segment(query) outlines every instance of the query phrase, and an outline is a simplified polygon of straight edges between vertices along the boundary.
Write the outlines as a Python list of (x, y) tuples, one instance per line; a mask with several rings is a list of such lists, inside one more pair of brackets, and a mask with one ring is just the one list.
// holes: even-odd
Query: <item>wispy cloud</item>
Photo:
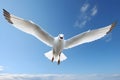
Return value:
[(89, 9), (89, 5), (90, 4), (87, 3), (83, 4), (83, 5), (80, 10), (82, 11), (80, 12), (84, 12), (87, 11), (88, 7)]
[(0, 71), (3, 71), (4, 70), (4, 66), (0, 66)]
[(76, 75), (62, 74), (48, 74), (36, 75), (22, 74), (4, 74), (2, 75), (1, 73), (0, 78), (0, 80), (120, 80), (120, 74), (103, 75), (93, 74), (85, 75)]
[(95, 16), (98, 10), (96, 6), (95, 6), (90, 10), (92, 11), (91, 14), (93, 16)]
[(74, 26), (76, 27), (83, 28), (87, 23), (89, 21), (97, 14), (98, 10), (97, 6), (95, 5), (93, 6), (89, 3), (87, 2), (83, 4), (80, 8), (80, 14), (77, 20), (76, 21)]

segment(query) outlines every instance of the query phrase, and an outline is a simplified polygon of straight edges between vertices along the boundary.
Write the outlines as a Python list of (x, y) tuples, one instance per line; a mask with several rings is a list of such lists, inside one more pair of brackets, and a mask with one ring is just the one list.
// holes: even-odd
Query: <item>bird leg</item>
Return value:
[(61, 52), (60, 51), (58, 62), (58, 66), (60, 63), (60, 56)]
[(51, 61), (53, 62), (54, 60), (54, 56), (55, 50), (53, 48), (53, 56)]
[(54, 60), (54, 56), (53, 56), (51, 61), (53, 62)]

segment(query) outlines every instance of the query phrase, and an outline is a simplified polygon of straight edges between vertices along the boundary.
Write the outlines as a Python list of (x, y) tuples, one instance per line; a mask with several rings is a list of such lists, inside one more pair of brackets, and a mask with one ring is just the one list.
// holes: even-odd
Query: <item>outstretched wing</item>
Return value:
[(4, 9), (3, 10), (3, 14), (6, 20), (10, 23), (15, 27), (22, 31), (32, 35), (39, 39), (40, 40), (44, 43), (51, 47), (53, 46), (53, 44), (54, 38), (42, 29), (40, 27), (33, 23), (33, 22), (22, 19), (11, 14), (7, 11)]
[(65, 41), (65, 47), (64, 48), (66, 49), (74, 47), (79, 45), (85, 43), (91, 42), (101, 38), (108, 34), (114, 27), (115, 27), (116, 23), (115, 21), (114, 23), (106, 27), (101, 28), (94, 30), (88, 31), (73, 37)]

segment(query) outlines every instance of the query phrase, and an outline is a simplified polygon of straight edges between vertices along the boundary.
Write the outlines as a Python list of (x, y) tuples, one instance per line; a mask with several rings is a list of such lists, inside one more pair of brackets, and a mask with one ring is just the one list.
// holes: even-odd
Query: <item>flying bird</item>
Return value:
[(45, 56), (53, 62), (55, 62), (56, 61), (59, 65), (60, 63), (60, 62), (68, 58), (61, 52), (65, 49), (73, 48), (73, 47), (86, 43), (94, 41), (99, 39), (103, 37), (109, 33), (116, 25), (116, 22), (114, 22), (111, 24), (102, 28), (101, 28), (94, 30), (89, 30), (80, 34), (77, 35), (69, 39), (65, 40), (64, 38), (64, 34), (60, 34), (56, 37), (51, 36), (51, 35), (44, 30), (39, 26), (33, 22), (31, 21), (25, 20), (16, 16), (15, 16), (4, 9), (3, 10), (3, 14), (6, 20), (10, 23), (16, 28), (22, 31), (34, 36), (41, 41), (47, 45), (53, 48), (52, 49), (52, 50), (46, 53), (45, 52)]

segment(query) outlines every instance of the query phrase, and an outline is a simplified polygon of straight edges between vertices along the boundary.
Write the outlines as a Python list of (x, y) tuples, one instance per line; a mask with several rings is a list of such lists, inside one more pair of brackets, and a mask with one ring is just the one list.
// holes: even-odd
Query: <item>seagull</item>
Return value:
[(4, 9), (3, 10), (3, 14), (6, 20), (16, 28), (24, 32), (34, 36), (35, 37), (53, 49), (49, 51), (50, 52), (45, 53), (45, 56), (50, 60), (53, 62), (57, 62), (57, 64), (60, 64), (60, 62), (65, 60), (68, 58), (61, 52), (65, 49), (73, 48), (74, 47), (82, 44), (91, 42), (99, 39), (103, 37), (108, 34), (108, 33), (112, 31), (112, 29), (116, 26), (117, 22), (113, 22), (113, 23), (107, 26), (97, 29), (93, 30), (89, 30), (87, 31), (72, 37), (72, 38), (65, 40), (64, 38), (64, 34), (60, 34), (56, 37), (51, 36), (51, 35), (44, 30), (39, 26), (33, 22), (28, 20), (25, 20), (14, 15), (9, 13), (9, 12)]

